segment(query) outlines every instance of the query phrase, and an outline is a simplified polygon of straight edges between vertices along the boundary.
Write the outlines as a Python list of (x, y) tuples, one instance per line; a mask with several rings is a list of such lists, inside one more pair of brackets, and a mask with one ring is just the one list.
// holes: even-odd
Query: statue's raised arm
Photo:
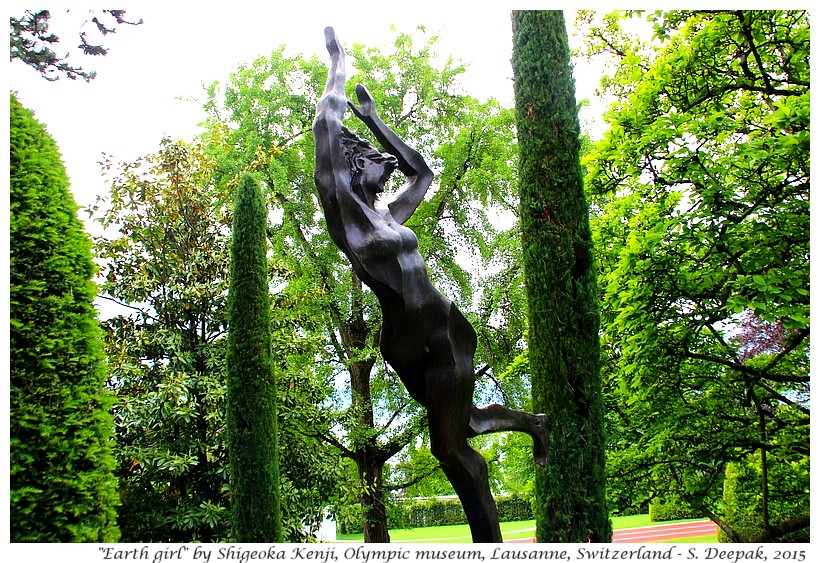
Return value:
[(317, 104), (313, 128), (315, 144), (315, 165), (314, 178), (325, 214), (330, 236), (336, 245), (346, 253), (349, 251), (342, 221), (342, 214), (339, 204), (338, 192), (351, 189), (351, 173), (344, 153), (342, 139), (344, 129), (342, 123), (347, 106), (345, 91), (346, 78), (345, 53), (332, 27), (326, 27), (325, 32), (325, 42), (331, 60), (325, 89)]
[(345, 58), (345, 53), (332, 27), (326, 27), (325, 32), (326, 47), (331, 59), (325, 90), (317, 105), (317, 120), (321, 115), (322, 119), (337, 117), (340, 123), (347, 107), (347, 100), (345, 92), (346, 79)]

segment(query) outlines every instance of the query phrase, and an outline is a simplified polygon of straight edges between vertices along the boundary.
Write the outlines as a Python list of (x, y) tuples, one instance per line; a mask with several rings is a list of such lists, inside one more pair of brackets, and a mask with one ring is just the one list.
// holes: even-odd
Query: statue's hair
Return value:
[(382, 162), (392, 165), (394, 171), (398, 166), (398, 160), (392, 155), (383, 153), (377, 149), (374, 145), (367, 141), (362, 139), (343, 126), (341, 138), (344, 155), (352, 177), (354, 178), (363, 170), (363, 166), (360, 162), (361, 159), (367, 159), (373, 162)]

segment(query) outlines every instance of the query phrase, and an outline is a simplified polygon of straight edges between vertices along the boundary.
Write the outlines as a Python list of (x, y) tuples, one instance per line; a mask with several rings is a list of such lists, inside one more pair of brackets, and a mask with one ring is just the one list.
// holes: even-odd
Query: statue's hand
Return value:
[(325, 37), (326, 47), (331, 57), (337, 54), (343, 54), (343, 50), (340, 44), (333, 28), (334, 27), (326, 27), (324, 31)]
[(348, 104), (351, 109), (358, 118), (364, 120), (367, 118), (371, 118), (376, 116), (375, 106), (373, 98), (365, 86), (357, 84), (356, 89), (356, 93), (359, 103), (359, 107), (348, 100)]

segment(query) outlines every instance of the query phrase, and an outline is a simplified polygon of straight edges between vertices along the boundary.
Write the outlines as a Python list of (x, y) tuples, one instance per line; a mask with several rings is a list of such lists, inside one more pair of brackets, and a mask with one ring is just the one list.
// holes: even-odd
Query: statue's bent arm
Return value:
[(415, 211), (423, 199), (433, 179), (433, 173), (420, 153), (406, 144), (392, 129), (383, 122), (376, 111), (373, 99), (368, 90), (360, 83), (356, 88), (356, 92), (360, 105), (349, 104), (355, 115), (369, 128), (386, 152), (394, 155), (397, 159), (400, 171), (407, 177), (407, 181), (403, 188), (399, 190), (388, 204), (393, 219), (402, 224), (406, 222)]

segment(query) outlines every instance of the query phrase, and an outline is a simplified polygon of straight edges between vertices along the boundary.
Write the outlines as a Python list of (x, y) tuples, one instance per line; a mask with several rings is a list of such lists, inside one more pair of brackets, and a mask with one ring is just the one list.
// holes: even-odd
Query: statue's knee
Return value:
[(431, 444), (431, 454), (443, 465), (451, 465), (454, 457), (454, 450), (449, 444), (440, 444), (433, 441)]
[(470, 475), (471, 480), (477, 480), (481, 483), (488, 478), (488, 468), (486, 462), (481, 454), (466, 445), (460, 449), (445, 448), (435, 449), (431, 447), (431, 451), (442, 467), (445, 471), (452, 470), (457, 471), (461, 473), (465, 472)]

